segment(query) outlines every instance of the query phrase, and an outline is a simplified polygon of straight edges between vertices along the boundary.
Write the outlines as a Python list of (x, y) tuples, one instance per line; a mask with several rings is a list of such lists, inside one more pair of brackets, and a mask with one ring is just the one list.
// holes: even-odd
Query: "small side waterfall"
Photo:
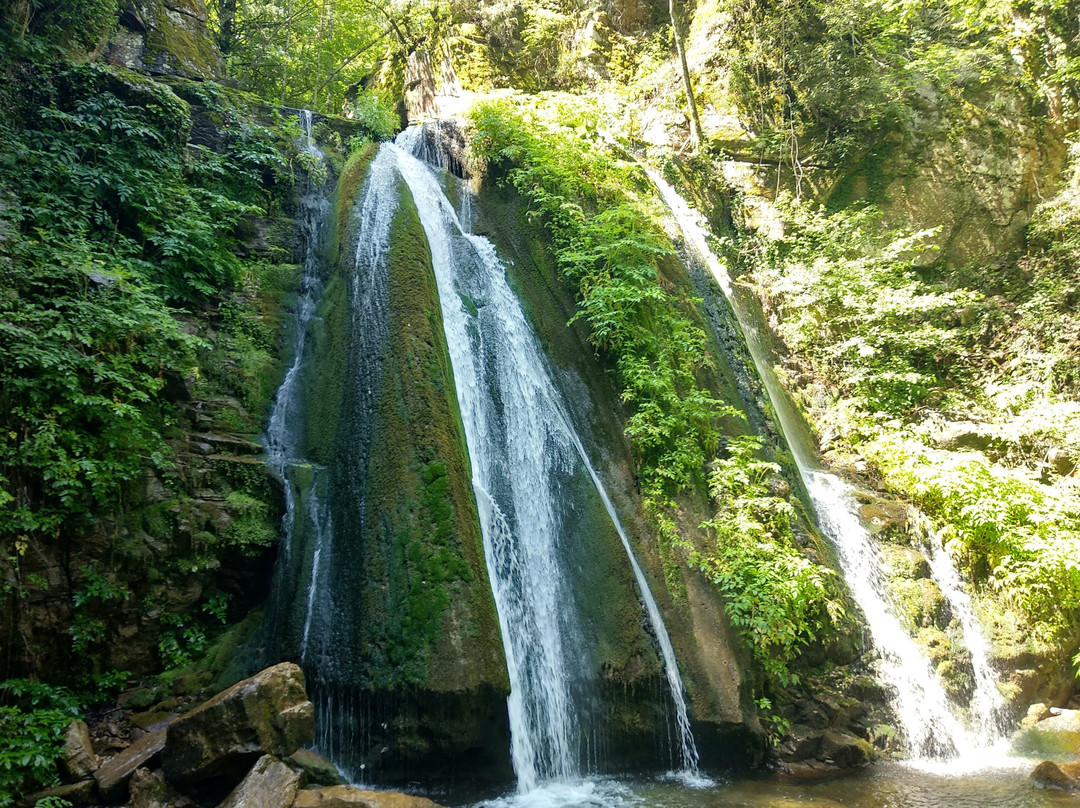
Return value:
[(383, 146), (383, 153), (395, 155), (398, 170), (412, 194), (429, 242), (473, 472), (473, 484), (480, 513), (486, 555), (503, 638), (511, 684), (509, 701), (513, 762), (521, 794), (548, 782), (565, 782), (580, 777), (579, 720), (572, 691), (584, 672), (579, 670), (578, 627), (565, 607), (571, 598), (558, 561), (561, 529), (556, 480), (577, 467), (586, 470), (626, 549), (653, 632), (659, 643), (676, 713), (682, 766), (695, 771), (698, 757), (690, 732), (683, 690), (671, 644), (658, 609), (613, 506), (572, 424), (522, 307), (507, 283), (504, 267), (490, 242), (464, 228), (432, 168), (412, 155), (421, 142), (422, 130), (416, 127), (400, 135), (396, 146)]
[(989, 665), (985, 663), (985, 645), (971, 611), (955, 571), (945, 552), (931, 554), (936, 576), (960, 620), (973, 659), (981, 652), (983, 674), (978, 676), (971, 711), (980, 725), (979, 732), (969, 731), (960, 720), (923, 652), (902, 626), (889, 599), (883, 561), (872, 537), (859, 518), (853, 490), (847, 483), (820, 468), (808, 441), (803, 438), (796, 414), (774, 374), (764, 342), (734, 290), (726, 268), (709, 248), (701, 218), (657, 172), (644, 168), (681, 228), (692, 258), (708, 268), (729, 301), (811, 501), (820, 526), (835, 546), (850, 590), (866, 617), (881, 664), (881, 676), (894, 692), (895, 712), (910, 751), (919, 759), (950, 758), (983, 749), (1000, 739), (1000, 727), (986, 726), (1000, 701)]

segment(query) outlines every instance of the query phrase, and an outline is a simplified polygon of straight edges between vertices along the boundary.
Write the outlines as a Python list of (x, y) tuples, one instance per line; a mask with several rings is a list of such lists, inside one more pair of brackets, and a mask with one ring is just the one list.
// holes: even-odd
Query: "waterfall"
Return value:
[[(807, 491), (821, 529), (833, 543), (852, 595), (866, 616), (875, 647), (881, 659), (881, 676), (894, 693), (895, 712), (910, 751), (919, 759), (949, 758), (983, 749), (998, 738), (992, 732), (971, 732), (963, 725), (923, 651), (903, 627), (890, 600), (883, 561), (873, 539), (859, 517), (852, 486), (819, 467), (810, 444), (802, 434), (795, 411), (774, 374), (765, 343), (735, 291), (725, 266), (709, 248), (700, 215), (655, 171), (645, 168), (681, 229), (692, 259), (707, 267), (727, 297)], [(983, 710), (976, 702), (992, 704), (997, 691), (991, 672), (987, 681), (979, 679), (972, 712)], [(973, 618), (960, 617), (972, 657), (985, 645)], [(939, 582), (957, 577), (945, 552), (932, 555)], [(959, 581), (951, 593), (945, 593), (957, 610)]]
[(695, 771), (698, 757), (690, 732), (683, 690), (670, 640), (624, 529), (570, 419), (523, 309), (509, 286), (504, 267), (491, 243), (464, 228), (432, 168), (412, 155), (423, 147), (423, 129), (417, 126), (400, 135), (396, 145), (383, 146), (383, 153), (395, 155), (398, 171), (411, 192), (428, 239), (471, 463), (488, 567), (497, 608), (511, 685), (508, 707), (511, 729), (511, 755), (521, 794), (547, 783), (568, 781), (579, 776), (579, 716), (573, 697), (575, 681), (584, 675), (579, 667), (579, 627), (563, 605), (573, 599), (564, 574), (559, 567), (560, 520), (557, 480), (577, 467), (585, 469), (622, 541), (661, 652), (676, 714), (683, 767)]

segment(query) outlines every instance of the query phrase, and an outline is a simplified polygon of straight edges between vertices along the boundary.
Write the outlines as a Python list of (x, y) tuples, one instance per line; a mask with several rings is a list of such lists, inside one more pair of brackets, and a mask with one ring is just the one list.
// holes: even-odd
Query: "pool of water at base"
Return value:
[(554, 783), (525, 795), (514, 794), (485, 799), (475, 794), (430, 794), (436, 801), (453, 808), (689, 808), (1067, 808), (1076, 808), (1080, 803), (1075, 796), (1056, 790), (1039, 788), (1027, 777), (1038, 761), (1016, 759), (992, 769), (951, 773), (943, 767), (930, 771), (899, 763), (885, 763), (816, 781), (798, 781), (777, 776), (723, 778), (687, 783), (674, 774), (651, 779), (591, 778), (575, 783)]

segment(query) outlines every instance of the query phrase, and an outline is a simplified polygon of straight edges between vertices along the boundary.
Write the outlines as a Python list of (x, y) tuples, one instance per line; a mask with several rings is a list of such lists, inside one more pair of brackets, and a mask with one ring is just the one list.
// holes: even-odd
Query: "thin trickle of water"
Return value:
[(987, 747), (1002, 742), (1007, 730), (1007, 707), (997, 685), (997, 676), (989, 661), (989, 647), (973, 610), (970, 597), (963, 584), (952, 560), (939, 535), (931, 530), (927, 538), (926, 549), (932, 575), (947, 601), (954, 617), (960, 625), (965, 645), (970, 655), (974, 678), (972, 698), (968, 708), (969, 719), (981, 745)]
[(471, 462), (487, 560), (504, 643), (511, 686), (508, 707), (511, 729), (511, 754), (520, 793), (534, 792), (541, 784), (578, 778), (578, 724), (571, 695), (577, 629), (563, 605), (571, 602), (565, 579), (557, 565), (560, 526), (553, 480), (580, 463), (587, 471), (624, 545), (661, 650), (677, 714), (683, 767), (696, 771), (697, 755), (689, 729), (682, 684), (666, 629), (616, 512), (568, 417), (537, 342), (491, 242), (467, 232), (430, 167), (411, 155), (424, 141), (422, 130), (416, 127), (400, 135), (396, 146), (383, 147), (398, 155), (398, 169), (414, 199), (429, 242)]
[[(693, 258), (708, 268), (729, 301), (799, 471), (821, 527), (834, 544), (850, 590), (866, 616), (876, 649), (881, 658), (881, 676), (894, 692), (895, 710), (909, 748), (917, 758), (929, 759), (965, 755), (986, 747), (987, 739), (964, 728), (923, 651), (905, 631), (889, 599), (883, 562), (871, 535), (860, 520), (852, 488), (837, 477), (821, 469), (798, 426), (797, 417), (772, 370), (767, 348), (735, 292), (725, 266), (709, 248), (701, 218), (657, 172), (644, 168), (677, 221)], [(979, 634), (972, 619), (969, 638)]]

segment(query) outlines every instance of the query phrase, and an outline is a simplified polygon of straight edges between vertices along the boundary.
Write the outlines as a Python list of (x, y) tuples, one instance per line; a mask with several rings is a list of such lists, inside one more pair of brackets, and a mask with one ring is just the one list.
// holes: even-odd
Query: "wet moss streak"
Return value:
[(471, 488), (469, 466), (429, 250), (416, 209), (403, 182), (399, 187), (400, 206), (391, 229), (389, 267), (390, 330), (384, 357), (384, 385), (378, 407), (367, 484), (368, 518), (367, 558), (375, 560), (365, 592), (365, 615), (373, 628), (370, 665), (375, 686), (418, 685), (437, 691), (469, 690), (482, 683), (508, 687), (495, 609), (487, 578), (479, 521)]

